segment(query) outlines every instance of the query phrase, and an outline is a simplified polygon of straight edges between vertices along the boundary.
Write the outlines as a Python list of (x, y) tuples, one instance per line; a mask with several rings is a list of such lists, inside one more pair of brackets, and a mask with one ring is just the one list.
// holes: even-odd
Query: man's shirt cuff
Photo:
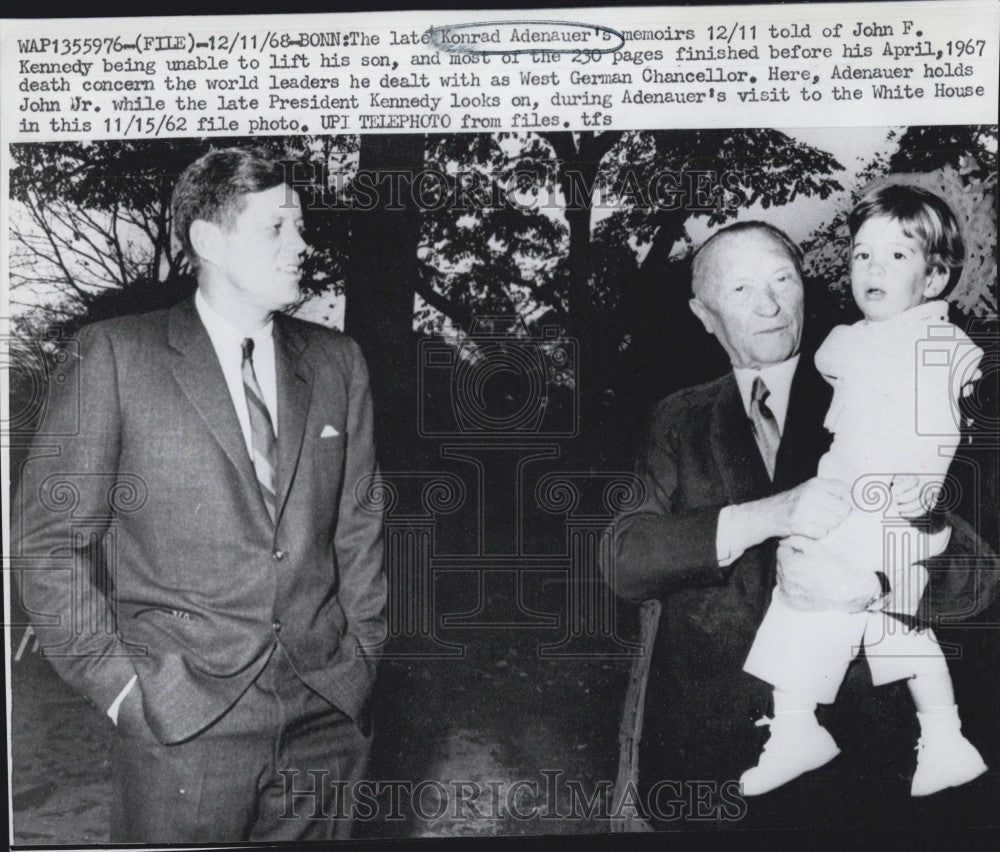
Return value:
[(125, 698), (134, 686), (137, 680), (137, 674), (134, 674), (122, 690), (108, 709), (107, 714), (115, 725), (117, 724), (120, 707)]
[(732, 506), (726, 506), (719, 511), (716, 539), (716, 549), (719, 566), (726, 567), (730, 565), (743, 554), (744, 550), (734, 545), (734, 526)]

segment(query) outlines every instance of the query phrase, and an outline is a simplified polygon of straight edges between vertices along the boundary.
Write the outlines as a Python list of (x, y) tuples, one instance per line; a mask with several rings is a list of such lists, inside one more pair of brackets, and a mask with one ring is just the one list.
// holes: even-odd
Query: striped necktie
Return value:
[(254, 339), (248, 338), (242, 342), (242, 377), (249, 415), (253, 453), (252, 457), (260, 492), (273, 524), (276, 516), (276, 490), (275, 475), (277, 456), (277, 442), (271, 419), (255, 374), (252, 357), (254, 348)]
[(780, 434), (776, 418), (766, 402), (770, 392), (763, 380), (758, 376), (753, 382), (750, 405), (750, 417), (756, 441), (768, 472), (769, 477), (773, 480), (777, 453), (780, 440)]

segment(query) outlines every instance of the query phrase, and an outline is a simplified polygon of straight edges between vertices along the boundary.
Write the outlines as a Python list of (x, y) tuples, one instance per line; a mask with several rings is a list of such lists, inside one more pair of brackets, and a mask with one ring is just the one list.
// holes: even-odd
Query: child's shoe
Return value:
[(757, 766), (743, 773), (740, 780), (743, 796), (761, 795), (777, 788), (803, 774), (823, 766), (839, 754), (840, 750), (827, 730), (820, 726), (813, 713), (796, 715), (776, 714), (774, 719), (763, 718), (757, 722), (758, 726), (769, 725), (771, 730)]
[(945, 710), (917, 714), (921, 727), (921, 735), (917, 747), (917, 764), (911, 787), (911, 796), (927, 796), (953, 786), (959, 786), (976, 778), (988, 769), (979, 752), (962, 734), (956, 706)]

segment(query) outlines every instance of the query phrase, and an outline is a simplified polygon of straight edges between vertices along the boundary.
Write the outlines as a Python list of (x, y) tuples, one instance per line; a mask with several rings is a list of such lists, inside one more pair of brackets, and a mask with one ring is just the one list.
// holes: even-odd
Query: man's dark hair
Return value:
[[(756, 220), (733, 223), (717, 231), (700, 246), (695, 253), (692, 264), (691, 284), (693, 292), (696, 296), (702, 283), (701, 279), (704, 274), (704, 263), (711, 253), (711, 247), (720, 240), (728, 236), (754, 232), (761, 232), (771, 237), (785, 249), (793, 263), (800, 279), (802, 278), (802, 252), (792, 239), (780, 229), (768, 223)], [(748, 258), (748, 263), (753, 263), (754, 258)]]
[(186, 168), (180, 177), (172, 196), (171, 209), (174, 232), (191, 263), (197, 270), (199, 258), (190, 241), (190, 227), (195, 220), (200, 219), (229, 228), (244, 208), (245, 195), (270, 189), (285, 182), (285, 173), (282, 164), (273, 160), (267, 152), (260, 149), (228, 148), (208, 152)]
[(935, 194), (916, 186), (904, 184), (891, 184), (866, 194), (853, 209), (848, 219), (848, 226), (852, 242), (865, 222), (875, 217), (887, 217), (898, 222), (904, 234), (920, 243), (929, 271), (935, 268), (949, 271), (948, 283), (938, 298), (944, 298), (954, 287), (960, 278), (965, 257), (965, 247), (956, 217), (946, 202)]

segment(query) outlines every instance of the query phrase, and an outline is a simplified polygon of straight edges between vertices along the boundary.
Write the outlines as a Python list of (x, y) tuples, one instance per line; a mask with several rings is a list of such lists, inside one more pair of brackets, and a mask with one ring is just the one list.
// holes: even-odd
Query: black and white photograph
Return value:
[[(521, 39), (591, 38), (577, 94), (548, 94), (558, 75), (534, 52), (528, 81), (505, 97), (477, 81), (504, 68), (489, 25), (474, 21), (426, 31), (448, 67), (368, 71), (391, 123), (358, 130), (350, 98), (366, 103), (359, 62), (329, 71), (355, 91), (256, 93), (245, 77), (215, 110), (200, 102), (204, 56), (250, 74), (254, 54), (287, 80), (322, 80), (308, 53), (247, 31), (191, 43), (191, 90), (175, 67), (176, 105), (144, 104), (141, 83), (177, 44), (149, 28), (103, 77), (83, 66), (110, 59), (59, 57), (73, 86), (131, 80), (113, 119), (100, 95), (65, 108), (42, 42), (18, 41), (24, 91), (5, 101), (5, 239), (3, 347), (10, 843), (18, 849), (473, 838), (685, 834), (855, 831), (913, 833), (996, 828), (1000, 783), (1000, 334), (997, 323), (997, 124), (921, 121), (830, 125), (809, 119), (746, 127), (701, 58), (713, 119), (696, 128), (664, 121), (653, 59), (566, 15), (527, 26)], [(817, 15), (812, 36), (796, 24), (766, 37), (784, 45), (771, 88), (807, 102), (820, 77), (796, 71), (826, 20)], [(719, 21), (719, 68), (764, 43), (765, 25)], [(293, 108), (259, 111), (249, 99), (325, 99), (323, 128)], [(445, 103), (421, 77), (449, 74), (469, 104)], [(648, 128), (611, 120), (623, 97), (649, 111)], [(585, 128), (545, 120), (576, 97)], [(857, 44), (894, 35), (859, 20)], [(59, 123), (93, 121), (93, 138)], [(685, 31), (657, 29), (662, 49)]]
[[(997, 782), (996, 521), (996, 127), (913, 127), (829, 131), (735, 130), (288, 138), (27, 144), (11, 149), (11, 446), (15, 556), (11, 745), (15, 840), (22, 843), (93, 843), (161, 840), (283, 839), (293, 811), (313, 830), (365, 837), (593, 833), (644, 824), (659, 828), (987, 824)], [(766, 744), (778, 736), (782, 700), (744, 668), (787, 554), (790, 621), (830, 622), (859, 608), (869, 664), (881, 639), (922, 636), (959, 712), (945, 760), (960, 738), (985, 766), (934, 766), (932, 783), (957, 775), (945, 789), (913, 794), (930, 726), (903, 674), (876, 687), (864, 660), (844, 658), (827, 679), (809, 729), (793, 730), (787, 768)], [(900, 406), (852, 416), (865, 428), (854, 467), (877, 475), (861, 496), (880, 547), (890, 505), (931, 500), (950, 541), (931, 556), (917, 600), (904, 564), (893, 587), (881, 550), (862, 554), (863, 523), (814, 589), (788, 541), (830, 539), (851, 501), (816, 476), (821, 457), (829, 459), (831, 388), (814, 365), (818, 349), (831, 355), (833, 376), (860, 375), (858, 394)], [(881, 312), (922, 312), (933, 304), (951, 362), (927, 361), (945, 382), (912, 379), (915, 351), (934, 350), (934, 335), (894, 343), (908, 363), (878, 363), (889, 344), (861, 342), (830, 354), (831, 342)], [(892, 257), (922, 250), (921, 277), (943, 250), (920, 241), (950, 238), (949, 295), (933, 301), (868, 276), (886, 236)], [(233, 405), (235, 383), (252, 405), (278, 400), (276, 449)], [(273, 330), (271, 375), (240, 364), (239, 336)], [(321, 741), (355, 751), (310, 752), (307, 704), (331, 704)], [(773, 375), (775, 404), (741, 404), (742, 386), (754, 372)], [(919, 466), (926, 439), (953, 446), (938, 475)], [(914, 430), (913, 404), (943, 407), (954, 423), (928, 412), (929, 436)], [(768, 458), (758, 409), (784, 414)], [(810, 734), (840, 753), (807, 767)], [(731, 521), (725, 560), (715, 551), (722, 507)], [(753, 771), (773, 790), (741, 794), (741, 774)], [(870, 605), (898, 593), (899, 618)], [(898, 446), (915, 456), (884, 470)], [(846, 422), (853, 401), (834, 383)], [(237, 339), (227, 363), (215, 340)], [(240, 188), (197, 184), (222, 176)]]

